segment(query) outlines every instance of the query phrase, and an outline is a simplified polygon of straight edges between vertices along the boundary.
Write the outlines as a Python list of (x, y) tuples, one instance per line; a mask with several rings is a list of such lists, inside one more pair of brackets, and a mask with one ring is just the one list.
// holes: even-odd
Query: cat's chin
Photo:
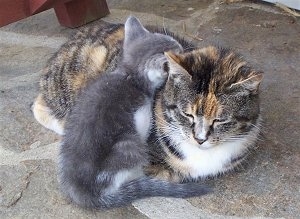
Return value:
[(205, 143), (200, 144), (195, 140), (193, 139), (191, 143), (197, 147), (198, 148), (202, 150), (207, 150), (212, 148), (216, 145), (211, 144), (209, 141), (203, 142)]
[(201, 144), (198, 144), (198, 148), (203, 149), (201, 150), (206, 150), (210, 149), (214, 147), (214, 145), (213, 145), (208, 142), (205, 142)]
[(208, 141), (204, 142), (205, 143), (199, 144), (194, 138), (190, 138), (190, 141), (189, 141), (191, 145), (193, 145), (202, 150), (206, 150), (210, 149), (214, 147), (215, 146)]

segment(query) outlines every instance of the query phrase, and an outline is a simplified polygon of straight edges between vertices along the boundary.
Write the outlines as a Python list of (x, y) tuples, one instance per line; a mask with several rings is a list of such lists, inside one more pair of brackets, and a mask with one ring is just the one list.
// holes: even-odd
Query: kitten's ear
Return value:
[(244, 90), (250, 91), (251, 94), (255, 94), (258, 93), (259, 86), (263, 78), (263, 74), (261, 73), (256, 73), (252, 74), (247, 78), (239, 82), (235, 83), (230, 86), (230, 89), (241, 88), (246, 89)]
[(136, 17), (132, 16), (131, 16), (126, 20), (125, 25), (125, 35), (124, 39), (125, 43), (126, 44), (131, 42), (138, 38), (145, 36), (149, 31), (145, 29), (138, 19)]
[(168, 62), (169, 74), (170, 77), (180, 75), (185, 75), (190, 79), (191, 79), (191, 75), (188, 72), (183, 66), (184, 61), (184, 57), (182, 55), (173, 53), (174, 52), (169, 51), (164, 53), (167, 58)]

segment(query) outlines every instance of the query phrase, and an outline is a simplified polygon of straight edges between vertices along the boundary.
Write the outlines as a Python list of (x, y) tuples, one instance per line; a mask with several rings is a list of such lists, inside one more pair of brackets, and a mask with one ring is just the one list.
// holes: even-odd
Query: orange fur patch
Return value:
[(106, 60), (107, 54), (108, 53), (107, 49), (103, 46), (94, 47), (89, 45), (86, 46), (82, 48), (82, 53), (83, 57), (85, 57), (87, 61), (87, 66), (89, 69), (89, 74), (92, 73), (96, 74), (103, 69), (103, 66)]
[(216, 116), (218, 103), (217, 99), (215, 95), (216, 94), (214, 94), (210, 92), (207, 97), (204, 104), (204, 116), (207, 118), (214, 118)]
[(81, 73), (77, 73), (75, 77), (73, 79), (72, 86), (75, 91), (77, 91), (83, 88), (86, 84), (88, 79), (87, 78), (85, 74), (80, 72)]
[(119, 41), (124, 39), (124, 28), (122, 27), (120, 28), (116, 31), (108, 36), (104, 41), (109, 45), (111, 45), (111, 46), (115, 44)]

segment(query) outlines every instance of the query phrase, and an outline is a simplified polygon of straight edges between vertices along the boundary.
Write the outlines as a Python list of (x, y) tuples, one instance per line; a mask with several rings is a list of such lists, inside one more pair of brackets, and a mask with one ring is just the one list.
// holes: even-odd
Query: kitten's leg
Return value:
[(42, 94), (39, 94), (32, 106), (32, 111), (36, 120), (42, 125), (47, 128), (55, 132), (60, 135), (63, 135), (64, 133), (64, 128), (63, 126), (64, 122), (57, 119), (50, 113), (52, 112), (51, 110), (46, 104), (42, 96)]
[(155, 178), (172, 182), (177, 183), (181, 183), (182, 181), (181, 177), (173, 171), (169, 169), (168, 169), (162, 165), (157, 164), (155, 165), (150, 165), (144, 168), (144, 171), (146, 175), (149, 175)]
[(121, 186), (127, 182), (144, 176), (143, 167), (148, 164), (146, 149), (145, 145), (138, 140), (134, 140), (128, 139), (120, 141), (113, 146), (111, 154), (105, 159), (105, 164), (103, 164), (103, 171), (99, 172), (96, 179), (98, 183), (105, 184), (107, 180), (107, 172), (111, 176), (113, 175), (112, 179), (109, 180), (111, 181), (105, 191), (107, 194), (116, 193)]
[(122, 140), (118, 141), (115, 145), (113, 145), (111, 154), (109, 156), (106, 160), (106, 164), (108, 168), (111, 167), (115, 167), (115, 169), (123, 169), (130, 168), (138, 166), (144, 166), (148, 165), (148, 156), (146, 146), (138, 137), (134, 136), (130, 137), (126, 136), (126, 140)]

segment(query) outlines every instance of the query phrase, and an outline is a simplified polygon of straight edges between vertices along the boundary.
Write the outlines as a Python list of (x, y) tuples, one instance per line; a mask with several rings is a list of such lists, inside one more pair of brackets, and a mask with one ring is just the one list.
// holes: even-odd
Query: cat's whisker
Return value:
[(160, 124), (161, 125), (168, 127), (172, 127), (171, 128), (173, 127), (177, 129), (178, 129), (178, 126), (175, 125), (168, 122), (159, 116), (157, 116), (157, 118), (156, 122)]
[(170, 133), (175, 132), (179, 132), (180, 130), (178, 127), (174, 126), (168, 126), (164, 124), (159, 123), (160, 126), (164, 127), (164, 129), (160, 128), (160, 131), (164, 131)]
[(259, 130), (260, 132), (261, 130), (261, 125), (259, 125), (251, 124), (251, 126)]
[(191, 50), (192, 49), (196, 49), (198, 47), (192, 46), (187, 46), (189, 47), (185, 47), (184, 50), (185, 51)]
[(177, 129), (178, 129), (178, 127), (172, 124), (170, 124), (164, 121), (157, 121), (158, 124), (164, 127), (172, 128)]
[(163, 26), (164, 34), (167, 35), (168, 35), (166, 30), (165, 23), (165, 17), (163, 17)]
[(161, 131), (158, 137), (160, 138), (169, 137), (173, 135), (180, 135), (181, 133), (177, 130), (169, 130), (167, 131), (163, 130), (159, 130)]

